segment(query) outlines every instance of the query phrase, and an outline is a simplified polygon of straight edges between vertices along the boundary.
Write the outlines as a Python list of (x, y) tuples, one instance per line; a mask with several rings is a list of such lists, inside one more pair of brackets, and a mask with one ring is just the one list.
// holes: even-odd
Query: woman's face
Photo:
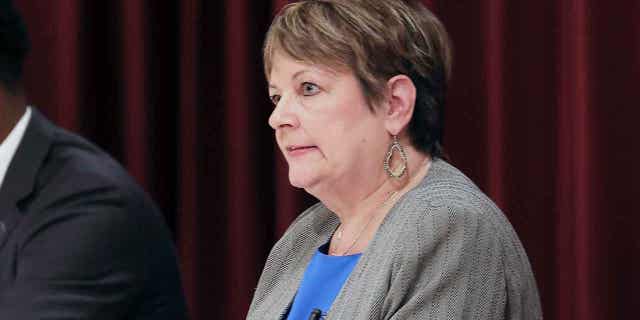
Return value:
[(289, 165), (289, 178), (292, 185), (309, 190), (336, 186), (347, 181), (355, 186), (360, 182), (375, 176), (382, 172), (382, 165), (389, 137), (384, 128), (383, 118), (377, 113), (371, 112), (358, 81), (353, 73), (334, 71), (323, 66), (312, 65), (297, 61), (284, 54), (276, 54), (273, 60), (269, 86), (269, 95), (276, 106), (269, 119), (269, 125), (274, 129), (277, 142)]

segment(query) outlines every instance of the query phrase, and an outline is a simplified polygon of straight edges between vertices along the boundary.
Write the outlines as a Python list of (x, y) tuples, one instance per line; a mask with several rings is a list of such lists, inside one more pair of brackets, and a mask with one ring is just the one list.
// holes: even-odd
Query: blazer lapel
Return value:
[(55, 127), (48, 121), (35, 109), (35, 108), (31, 108), (31, 118), (21, 142), (15, 154), (7, 171), (4, 182), (0, 188), (0, 250), (3, 247), (12, 232), (20, 221), (22, 203), (33, 191), (36, 184), (36, 178), (38, 172), (42, 166), (52, 144)]

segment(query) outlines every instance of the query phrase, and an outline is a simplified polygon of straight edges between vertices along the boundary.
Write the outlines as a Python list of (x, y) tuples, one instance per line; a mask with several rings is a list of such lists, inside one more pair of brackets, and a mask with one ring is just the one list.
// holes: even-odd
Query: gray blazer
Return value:
[[(326, 319), (540, 319), (542, 315), (536, 283), (525, 251), (511, 225), (495, 204), (458, 170), (443, 160), (435, 160), (428, 174), (420, 184), (400, 198), (385, 218), (328, 312)], [(336, 216), (320, 203), (302, 213), (274, 246), (267, 260), (246, 319), (280, 319), (287, 313), (308, 263), (317, 247), (329, 241), (339, 222)]]

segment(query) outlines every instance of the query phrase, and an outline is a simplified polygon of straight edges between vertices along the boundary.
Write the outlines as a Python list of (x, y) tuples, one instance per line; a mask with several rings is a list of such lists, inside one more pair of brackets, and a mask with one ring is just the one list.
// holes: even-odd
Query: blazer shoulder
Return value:
[(409, 223), (398, 223), (397, 227), (401, 229), (399, 233), (406, 234), (437, 235), (436, 230), (451, 232), (455, 230), (464, 230), (460, 235), (478, 237), (486, 237), (499, 239), (513, 236), (512, 227), (507, 218), (492, 200), (483, 192), (467, 177), (456, 168), (442, 161), (436, 166), (432, 176), (428, 177), (423, 183), (406, 195), (406, 201), (399, 206), (401, 220)]
[(458, 169), (442, 160), (436, 160), (433, 164), (432, 170), (420, 185), (412, 190), (408, 196), (409, 200), (408, 206), (423, 212), (439, 207), (448, 206), (461, 213), (475, 214), (491, 212), (493, 213), (501, 211), (495, 204), (474, 182)]
[(152, 212), (158, 210), (149, 197), (120, 164), (105, 152), (85, 139), (56, 127), (51, 138), (51, 145), (45, 158), (36, 176), (31, 196), (24, 203), (24, 212), (31, 212), (78, 205), (92, 205), (107, 201), (111, 204), (125, 210), (130, 211), (134, 207), (136, 212)]
[(108, 188), (117, 189), (129, 193), (138, 189), (136, 184), (123, 167), (107, 153), (92, 143), (81, 137), (61, 129), (56, 129), (51, 147), (38, 178), (39, 185), (54, 184), (63, 184), (63, 190), (70, 190), (88, 188)]

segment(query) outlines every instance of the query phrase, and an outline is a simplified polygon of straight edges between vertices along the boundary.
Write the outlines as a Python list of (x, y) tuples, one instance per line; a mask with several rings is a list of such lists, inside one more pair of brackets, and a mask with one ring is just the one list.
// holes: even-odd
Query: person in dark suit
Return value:
[(22, 64), (29, 47), (24, 24), (9, 0), (0, 0), (0, 319), (14, 320), (55, 319), (187, 319), (187, 314), (176, 256), (170, 233), (154, 203), (116, 161), (91, 143), (52, 124), (34, 108), (26, 106), (21, 82)]

